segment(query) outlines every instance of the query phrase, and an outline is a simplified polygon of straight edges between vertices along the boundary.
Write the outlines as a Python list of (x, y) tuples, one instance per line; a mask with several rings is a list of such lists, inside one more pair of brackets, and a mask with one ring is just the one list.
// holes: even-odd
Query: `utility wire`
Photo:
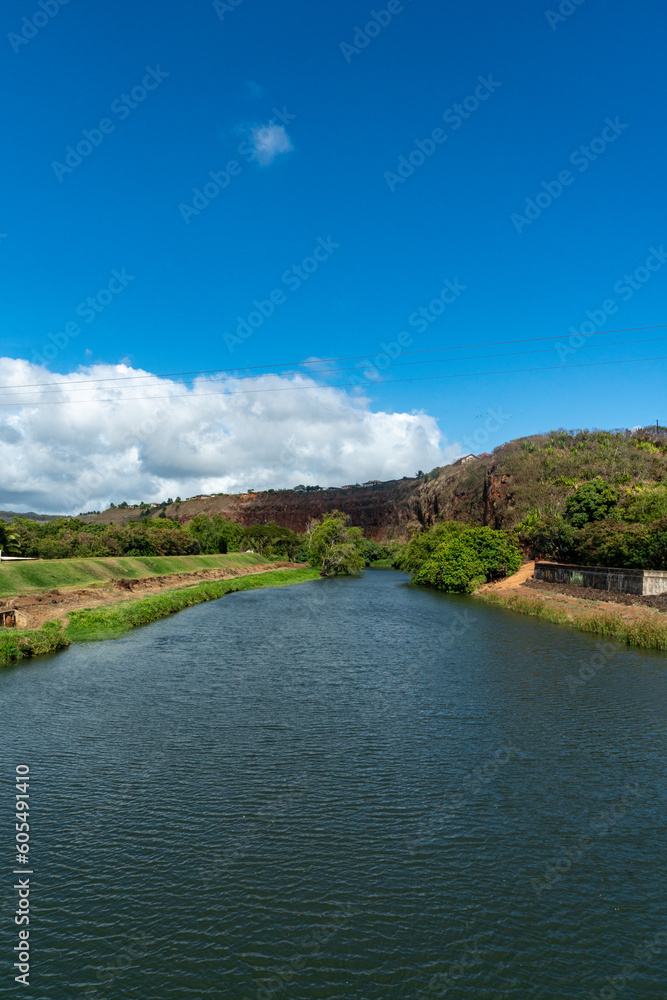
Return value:
[[(530, 351), (507, 352), (469, 357), (427, 359), (408, 362), (399, 362), (383, 366), (381, 371), (386, 371), (393, 368), (411, 366), (439, 364), (455, 361), (472, 361), (505, 357), (512, 357), (552, 352), (555, 348), (551, 347)], [(634, 346), (638, 344), (664, 342), (667, 338), (650, 338), (638, 340), (613, 342), (605, 344), (599, 343), (588, 345), (593, 348), (602, 348), (620, 346)], [(349, 371), (364, 371), (361, 366), (332, 369), (323, 369), (307, 372), (308, 376), (337, 374)], [(50, 388), (25, 390), (15, 389), (19, 395), (42, 395), (46, 393), (61, 393), (63, 388), (52, 388), (53, 383), (44, 383)], [(88, 391), (97, 391), (89, 386), (74, 382), (72, 383), (56, 383), (55, 386), (72, 385), (77, 387), (70, 389), (68, 393)], [(261, 373), (254, 375), (247, 375), (229, 376), (229, 381), (237, 382), (264, 377)], [(194, 380), (188, 379), (173, 384), (183, 386), (194, 384)], [(287, 373), (273, 373), (265, 372), (264, 375), (274, 375), (284, 378)], [(159, 384), (152, 384), (135, 388), (160, 388)], [(372, 362), (367, 366), (372, 368)], [(374, 379), (368, 379), (372, 383)], [(150, 376), (156, 378), (161, 376)]]
[[(238, 368), (221, 368), (216, 369), (171, 373), (108, 377), (97, 379), (56, 382), (48, 382), (19, 385), (0, 386), (0, 390), (38, 388), (44, 386), (62, 386), (115, 381), (130, 381), (149, 378), (178, 378), (190, 376), (227, 373), (237, 371)], [(491, 342), (477, 345), (471, 344), (412, 351), (401, 351), (402, 355), (410, 355), (461, 350), (471, 350), (488, 347), (559, 340), (563, 340), (563, 335)], [(334, 363), (351, 360), (361, 360), (382, 356), (383, 351), (373, 354), (323, 359), (316, 359), (278, 364), (266, 364), (254, 366), (242, 366), (243, 371), (256, 371), (267, 368), (290, 368), (318, 364)], [(642, 331), (667, 327), (666, 323), (648, 326), (600, 331), (585, 335), (589, 337), (617, 333)]]
[[(271, 392), (306, 391), (310, 390), (337, 389), (359, 386), (358, 382), (329, 385), (324, 384), (243, 390), (235, 390), (231, 392), (182, 393), (143, 397), (118, 397), (110, 399), (34, 401), (30, 403), (14, 402), (0, 402), (0, 406), (29, 407), (44, 405), (69, 405), (74, 402), (80, 404), (103, 403), (124, 403), (134, 401), (161, 399), (176, 400), (182, 398), (193, 400), (209, 396), (232, 396), (240, 394), (253, 394)], [(369, 387), (384, 384), (396, 385), (402, 383), (463, 378), (513, 374), (615, 365), (630, 364), (667, 360), (667, 355), (661, 357), (585, 363), (573, 365), (563, 365), (482, 372), (461, 373), (436, 376), (428, 376), (391, 380), (375, 380), (367, 382)]]

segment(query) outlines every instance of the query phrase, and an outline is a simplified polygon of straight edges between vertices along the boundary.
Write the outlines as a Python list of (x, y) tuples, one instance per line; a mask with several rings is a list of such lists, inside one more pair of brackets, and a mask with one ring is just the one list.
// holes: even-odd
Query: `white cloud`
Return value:
[(274, 162), (277, 156), (292, 150), (293, 146), (284, 126), (272, 122), (267, 125), (256, 126), (251, 129), (253, 149), (259, 164), (263, 166), (267, 166)]
[[(397, 478), (452, 461), (462, 450), (443, 441), (436, 419), (423, 412), (403, 413), (373, 412), (367, 399), (354, 397), (342, 389), (326, 388), (305, 374), (263, 375), (244, 380), (198, 379), (189, 387), (125, 365), (92, 365), (68, 374), (56, 374), (22, 360), (1, 359), (4, 386), (46, 384), (16, 396), (36, 404), (21, 409), (0, 405), (0, 508), (72, 513), (102, 508), (110, 502), (156, 501), (179, 495), (184, 497), (203, 492), (235, 492), (292, 486), (298, 483), (332, 485)], [(140, 376), (131, 380), (84, 384), (93, 379), (112, 380), (118, 376)], [(10, 391), (0, 393), (0, 403), (9, 401)]]

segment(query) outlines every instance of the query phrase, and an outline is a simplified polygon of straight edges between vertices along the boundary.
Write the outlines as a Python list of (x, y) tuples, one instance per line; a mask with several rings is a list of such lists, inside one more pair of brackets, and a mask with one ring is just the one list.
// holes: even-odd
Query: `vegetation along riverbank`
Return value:
[[(518, 573), (503, 580), (485, 585), (475, 592), (475, 596), (495, 605), (517, 613), (531, 616), (555, 624), (568, 626), (583, 632), (593, 633), (635, 647), (667, 651), (667, 616), (665, 612), (644, 603), (642, 597), (618, 602), (609, 599), (610, 595), (600, 591), (600, 598), (590, 598), (590, 589), (575, 587), (562, 588), (557, 585), (532, 582), (534, 562), (523, 564)], [(586, 593), (584, 598), (578, 592)]]
[(197, 604), (218, 599), (230, 593), (268, 587), (277, 587), (300, 583), (317, 578), (320, 572), (312, 568), (296, 567), (201, 583), (153, 594), (146, 597), (93, 608), (86, 608), (70, 611), (65, 620), (47, 621), (41, 629), (3, 629), (0, 633), (0, 666), (5, 666), (28, 657), (58, 651), (67, 647), (73, 641), (96, 640), (116, 637), (135, 627), (155, 621)]

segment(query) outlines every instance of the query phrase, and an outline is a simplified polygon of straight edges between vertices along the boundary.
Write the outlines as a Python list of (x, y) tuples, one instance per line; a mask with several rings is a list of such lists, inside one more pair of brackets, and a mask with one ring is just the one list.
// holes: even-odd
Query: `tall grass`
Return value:
[(491, 604), (557, 624), (568, 625), (580, 631), (601, 635), (629, 645), (648, 649), (667, 650), (667, 619), (651, 612), (647, 612), (632, 620), (625, 620), (619, 613), (575, 608), (566, 610), (539, 597), (532, 597), (521, 595), (511, 595), (505, 596), (491, 593), (478, 595)]
[(41, 630), (26, 630), (4, 629), (0, 632), (0, 668), (30, 657), (43, 654), (56, 652), (69, 646), (70, 642), (63, 632), (61, 621), (47, 623)]

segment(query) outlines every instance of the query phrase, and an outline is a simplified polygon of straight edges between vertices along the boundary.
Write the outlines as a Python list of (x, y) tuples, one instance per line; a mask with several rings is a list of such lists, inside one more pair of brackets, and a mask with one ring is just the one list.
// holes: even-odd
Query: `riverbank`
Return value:
[(82, 589), (70, 587), (17, 595), (0, 602), (0, 611), (14, 610), (16, 626), (21, 629), (38, 629), (47, 622), (60, 619), (74, 611), (126, 601), (131, 594), (134, 598), (144, 597), (192, 584), (224, 580), (281, 569), (292, 569), (299, 565), (283, 561), (273, 562), (263, 559), (258, 563), (238, 563), (239, 559), (260, 559), (255, 556), (240, 556), (236, 553), (236, 557), (220, 556), (214, 558), (226, 560), (219, 568), (192, 570), (185, 572), (135, 578), (122, 577), (109, 582)]
[(230, 553), (192, 556), (166, 556), (106, 557), (40, 560), (32, 562), (0, 564), (0, 598), (4, 598), (42, 592), (56, 588), (81, 587), (103, 587), (123, 578), (139, 579), (216, 570), (239, 570), (256, 565), (270, 565), (270, 561), (254, 553)]
[(474, 596), (494, 605), (555, 624), (566, 625), (580, 631), (597, 634), (634, 647), (667, 651), (667, 615), (656, 608), (643, 605), (639, 597), (631, 603), (610, 602), (606, 594), (592, 600), (587, 589), (585, 598), (575, 592), (586, 588), (569, 587), (564, 594), (560, 588), (551, 589), (550, 584), (538, 585), (532, 580), (535, 563), (526, 563), (515, 575), (480, 588)]
[(319, 577), (319, 571), (310, 568), (288, 564), (293, 566), (266, 572), (251, 572), (246, 575), (194, 584), (172, 590), (166, 590), (135, 600), (123, 600), (93, 608), (71, 609), (64, 620), (46, 621), (40, 629), (3, 629), (0, 633), (0, 666), (6, 666), (29, 657), (62, 650), (74, 642), (115, 638), (138, 626), (148, 624), (197, 604), (218, 599), (230, 593), (268, 587), (278, 587), (305, 582)]

